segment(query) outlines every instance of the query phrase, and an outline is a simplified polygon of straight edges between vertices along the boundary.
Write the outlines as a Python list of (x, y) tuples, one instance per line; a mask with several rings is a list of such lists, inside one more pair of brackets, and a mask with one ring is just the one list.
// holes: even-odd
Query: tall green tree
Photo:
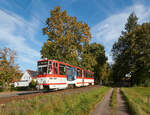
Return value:
[(113, 69), (114, 79), (115, 81), (119, 81), (128, 73), (130, 73), (131, 77), (131, 80), (132, 84), (136, 84), (139, 85), (141, 84), (150, 85), (150, 60), (149, 62), (150, 56), (150, 23), (145, 23), (141, 25), (138, 25), (137, 22), (137, 18), (133, 13), (129, 16), (128, 21), (128, 22), (125, 26), (125, 30), (127, 31), (122, 32), (122, 35), (114, 45), (112, 50), (115, 62), (114, 66), (113, 64)]
[(93, 43), (89, 45), (88, 46), (85, 51), (81, 57), (82, 57), (82, 61), (81, 63), (84, 69), (85, 68), (86, 68), (90, 70), (94, 71), (95, 75), (95, 81), (96, 83), (100, 83), (100, 81), (105, 79), (106, 75), (106, 70), (107, 72), (106, 67), (107, 66), (106, 63), (107, 59), (105, 55), (105, 53), (104, 46), (98, 43)]
[(46, 21), (46, 27), (43, 28), (43, 33), (47, 35), (48, 37), (48, 39), (44, 44), (41, 51), (42, 58), (45, 58), (54, 59), (75, 65), (79, 65), (80, 62), (79, 59), (84, 49), (88, 44), (91, 37), (91, 35), (89, 29), (90, 29), (86, 23), (82, 23), (81, 21), (77, 21), (76, 17), (69, 16), (65, 10), (63, 12), (60, 7), (55, 7), (54, 9), (50, 11), (50, 16)]
[(134, 12), (132, 12), (129, 17), (128, 16), (127, 23), (125, 25), (125, 32), (127, 33), (132, 32), (135, 28), (136, 26), (137, 28), (138, 22), (137, 24), (138, 19)]
[(148, 81), (150, 86), (150, 59), (149, 61), (150, 57), (150, 23), (144, 23), (144, 24), (137, 26), (134, 31), (131, 32), (127, 37), (131, 38), (132, 36), (131, 45), (131, 49), (132, 53), (131, 51), (132, 61), (130, 71), (132, 72), (131, 74), (133, 83), (139, 85), (139, 84), (143, 84), (148, 85), (148, 83), (147, 83)]
[(131, 42), (133, 38), (131, 37), (133, 36), (128, 37), (128, 33), (129, 34), (133, 31), (134, 31), (137, 26), (138, 26), (137, 22), (138, 20), (137, 16), (133, 13), (131, 13), (127, 20), (127, 23), (125, 25), (125, 31), (122, 31), (122, 35), (119, 37), (118, 41), (114, 43), (112, 50), (113, 58), (115, 62), (115, 64), (113, 66), (114, 79), (115, 81), (119, 81), (122, 80), (123, 76), (124, 78), (126, 74), (132, 71), (133, 65), (134, 61), (133, 63), (133, 58), (134, 58), (132, 54)]

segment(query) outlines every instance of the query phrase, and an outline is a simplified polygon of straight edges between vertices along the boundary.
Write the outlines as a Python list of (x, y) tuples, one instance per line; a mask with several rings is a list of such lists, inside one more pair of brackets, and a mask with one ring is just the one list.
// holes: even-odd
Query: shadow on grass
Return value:
[(125, 105), (127, 106), (128, 113), (131, 115), (138, 115), (136, 111), (130, 103), (128, 98), (127, 98), (125, 94), (121, 89), (120, 91), (121, 95), (124, 101), (125, 101)]

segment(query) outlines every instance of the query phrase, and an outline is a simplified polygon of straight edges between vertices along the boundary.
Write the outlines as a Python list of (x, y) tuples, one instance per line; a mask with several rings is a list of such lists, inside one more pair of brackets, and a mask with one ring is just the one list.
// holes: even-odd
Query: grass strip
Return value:
[[(141, 94), (141, 91), (138, 92), (137, 87), (135, 91), (135, 88), (123, 88), (122, 87), (121, 92), (125, 100), (127, 105), (128, 105), (129, 112), (132, 114), (137, 115), (149, 115), (150, 113), (150, 111), (148, 103), (147, 103), (143, 100), (145, 100), (145, 97), (143, 95), (145, 94)], [(143, 91), (144, 93), (144, 89), (143, 87)], [(146, 87), (145, 90), (147, 90)]]
[(15, 101), (5, 104), (5, 106), (0, 107), (0, 114), (3, 115), (87, 115), (89, 114), (91, 109), (93, 109), (94, 105), (102, 99), (106, 92), (108, 92), (109, 88), (107, 87), (103, 87), (101, 88), (93, 88), (92, 90), (88, 91), (84, 91), (79, 93), (71, 94), (62, 94), (50, 95), (38, 96), (34, 98), (26, 100), (16, 101)]
[(110, 104), (112, 111), (112, 115), (115, 115), (116, 111), (117, 103), (117, 88), (114, 88), (112, 94), (110, 102)]

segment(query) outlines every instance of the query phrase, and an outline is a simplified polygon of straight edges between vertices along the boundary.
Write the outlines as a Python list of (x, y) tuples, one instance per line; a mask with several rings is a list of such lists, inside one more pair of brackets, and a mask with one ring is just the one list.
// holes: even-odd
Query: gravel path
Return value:
[(125, 105), (125, 101), (123, 99), (122, 95), (120, 93), (120, 88), (117, 88), (117, 106), (116, 115), (129, 115), (127, 106)]
[[(104, 99), (100, 102), (99, 103), (96, 107), (95, 110), (90, 114), (93, 115), (111, 115), (111, 109), (109, 105), (112, 93), (113, 89), (114, 88), (111, 88), (108, 93), (104, 96)], [(121, 115), (121, 114), (120, 113), (120, 115)]]

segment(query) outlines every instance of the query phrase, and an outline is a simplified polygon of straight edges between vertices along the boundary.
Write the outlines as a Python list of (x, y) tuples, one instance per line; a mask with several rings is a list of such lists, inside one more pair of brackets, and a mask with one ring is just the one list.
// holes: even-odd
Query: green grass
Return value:
[(81, 92), (83, 93), (69, 94), (58, 94), (39, 96), (36, 97), (31, 99), (18, 101), (14, 101), (6, 104), (5, 106), (1, 106), (0, 109), (0, 114), (3, 115), (88, 115), (92, 109), (93, 109), (97, 102), (98, 102), (102, 99), (105, 94), (109, 89), (108, 87), (104, 87), (100, 88), (93, 88), (93, 90), (87, 91)]
[(122, 88), (121, 90), (124, 97), (128, 105), (128, 106), (130, 113), (134, 114), (135, 115), (150, 115), (150, 103), (148, 103), (147, 96), (148, 94), (150, 97), (150, 87), (135, 87), (131, 88)]
[(117, 103), (117, 88), (114, 88), (112, 94), (110, 104), (112, 111), (112, 115), (115, 115), (116, 111)]

